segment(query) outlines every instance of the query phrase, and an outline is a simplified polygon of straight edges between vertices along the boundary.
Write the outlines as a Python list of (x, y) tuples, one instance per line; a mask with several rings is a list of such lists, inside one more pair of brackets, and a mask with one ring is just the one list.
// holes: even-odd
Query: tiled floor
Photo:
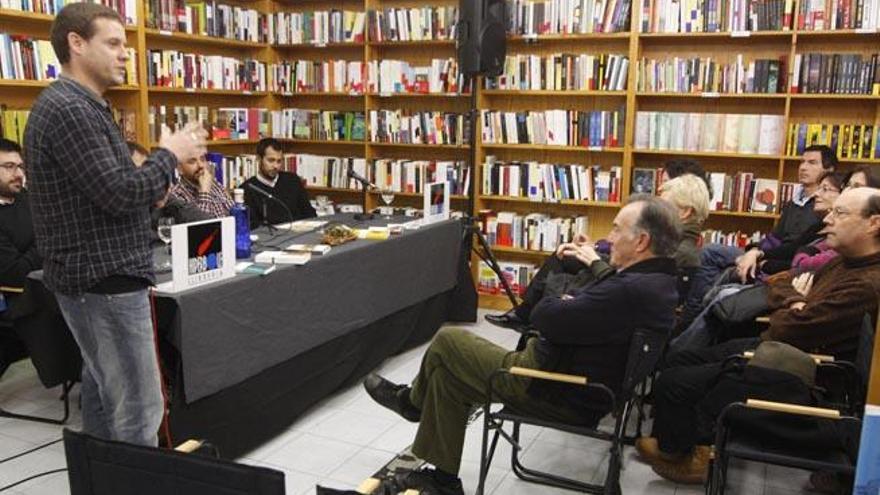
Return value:
[[(375, 404), (358, 385), (327, 398), (298, 419), (286, 432), (244, 456), (240, 461), (280, 469), (286, 473), (287, 494), (294, 495), (314, 493), (315, 484), (339, 488), (351, 488), (373, 473), (411, 443), (417, 427)], [(580, 479), (598, 479), (604, 476), (606, 453), (601, 444), (546, 429), (525, 428), (522, 441), (524, 462), (539, 468), (547, 467)], [(0, 382), (0, 408), (52, 415), (59, 413), (58, 390), (45, 390), (39, 383), (29, 362), (20, 362), (9, 369)], [(748, 495), (788, 495), (807, 492), (807, 472), (752, 464), (743, 464), (732, 468), (730, 493)], [(678, 495), (703, 493), (700, 486), (680, 486), (661, 480), (645, 465), (635, 459), (633, 450), (627, 447), (621, 481), (624, 494)], [(60, 427), (0, 418), (0, 460), (59, 437)], [(0, 488), (30, 475), (66, 466), (61, 443), (0, 465)], [(523, 482), (515, 477), (504, 462), (510, 447), (501, 447), (487, 481), (488, 493), (500, 495), (572, 493)], [(466, 492), (472, 493), (477, 484), (481, 422), (477, 421), (468, 429), (461, 472)], [(389, 379), (400, 382), (407, 381), (416, 373), (425, 345), (386, 360), (378, 371)], [(66, 476), (63, 472), (35, 480), (2, 493), (12, 495), (61, 495), (69, 493)], [(518, 337), (512, 332), (481, 323), (467, 326), (473, 331), (510, 349)], [(76, 429), (80, 422), (79, 411), (74, 411), (70, 426)]]

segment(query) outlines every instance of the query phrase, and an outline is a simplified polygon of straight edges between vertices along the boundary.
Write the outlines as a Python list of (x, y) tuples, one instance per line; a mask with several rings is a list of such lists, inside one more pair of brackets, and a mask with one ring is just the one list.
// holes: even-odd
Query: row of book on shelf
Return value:
[(470, 142), (470, 119), (464, 114), (451, 112), (435, 111), (387, 110), (370, 110), (369, 115), (370, 123), (369, 130), (371, 142), (384, 143), (445, 145), (464, 145)]
[(784, 143), (784, 115), (695, 113), (640, 111), (636, 114), (635, 148), (643, 150), (665, 150), (757, 154), (775, 156), (782, 152)]
[[(0, 137), (14, 141), (18, 143), (22, 143), (25, 129), (30, 112), (30, 109), (12, 109), (8, 108), (4, 105), (0, 104)], [(112, 110), (114, 120), (120, 128), (127, 140), (137, 140), (137, 127), (136, 113), (132, 110), (113, 107)]]
[(387, 8), (368, 11), (368, 21), (369, 39), (374, 42), (399, 41), (448, 40), (455, 39), (455, 28), (458, 18), (458, 8), (453, 6), (425, 6), (410, 8)]
[(485, 78), (485, 89), (512, 90), (624, 91), (627, 87), (629, 60), (626, 55), (612, 54), (574, 54), (562, 53), (547, 55), (525, 54), (506, 55), (502, 75), (495, 77)]
[(171, 130), (183, 129), (188, 123), (200, 123), (208, 131), (210, 140), (256, 140), (270, 135), (271, 114), (267, 108), (240, 108), (230, 107), (210, 108), (206, 106), (179, 106), (151, 105), (149, 109), (148, 120), (150, 143), (158, 142), (163, 126), (167, 126)]
[(191, 2), (182, 0), (145, 0), (147, 27), (161, 30), (244, 41), (263, 43), (267, 41), (268, 16), (257, 10), (218, 2), (214, 0), (207, 0)]
[(785, 56), (778, 59), (760, 59), (748, 60), (742, 53), (725, 57), (726, 61), (711, 57), (674, 57), (663, 59), (640, 59), (638, 67), (637, 92), (709, 93), (782, 93), (786, 92)]
[(630, 0), (506, 0), (508, 25), (507, 30), (510, 34), (522, 36), (533, 36), (553, 34), (569, 34), (608, 33), (628, 31), (630, 23)]
[(546, 202), (556, 202), (562, 200), (616, 202), (621, 200), (621, 192), (622, 166), (613, 166), (606, 169), (598, 165), (560, 164), (529, 162), (500, 162), (494, 155), (488, 155), (482, 169), (482, 194), (509, 197), (527, 198), (531, 201)]
[(325, 45), (329, 43), (364, 43), (366, 14), (363, 12), (336, 9), (328, 11), (280, 12), (269, 14), (267, 40), (274, 44), (289, 45), (310, 44)]
[[(39, 14), (55, 15), (65, 6), (72, 3), (77, 3), (84, 0), (0, 0), (0, 8), (9, 9)], [(92, 2), (102, 4), (110, 7), (119, 12), (125, 23), (129, 25), (133, 25), (137, 24), (138, 16), (138, 8), (136, 0), (102, 0)]]
[(806, 53), (795, 55), (790, 91), (794, 93), (843, 94), (867, 94), (880, 95), (880, 61), (877, 53), (870, 54), (846, 53)]
[[(60, 75), (61, 67), (50, 42), (46, 40), (34, 39), (28, 36), (0, 33), (0, 79), (33, 80), (39, 81), (56, 79)], [(137, 85), (136, 58), (136, 51), (132, 48), (128, 48), (124, 84)]]
[(149, 50), (147, 61), (147, 81), (150, 86), (176, 88), (236, 90), (247, 91), (267, 91), (267, 63), (250, 59), (241, 59), (218, 55), (206, 55), (182, 52), (177, 50)]
[(787, 139), (786, 156), (798, 156), (802, 154), (807, 146), (818, 144), (829, 146), (836, 154), (837, 158), (848, 159), (873, 159), (880, 158), (880, 140), (876, 135), (874, 125), (868, 124), (834, 123), (826, 122), (822, 123), (790, 123)]
[(346, 141), (364, 141), (366, 137), (366, 124), (364, 112), (346, 111), (325, 111), (288, 108), (271, 112), (271, 132), (273, 137), (292, 139)]
[(876, 30), (880, 25), (880, 0), (802, 0), (797, 2), (788, 0), (641, 0), (639, 31), (645, 33), (720, 32), (787, 31), (794, 29), (805, 31), (816, 31), (846, 29), (863, 30)]
[(572, 110), (554, 110), (511, 112), (492, 110), (480, 110), (482, 140), (484, 144), (523, 144), (561, 146), (604, 147), (619, 147), (623, 145), (625, 121), (625, 106), (621, 106), (616, 110), (576, 111)]

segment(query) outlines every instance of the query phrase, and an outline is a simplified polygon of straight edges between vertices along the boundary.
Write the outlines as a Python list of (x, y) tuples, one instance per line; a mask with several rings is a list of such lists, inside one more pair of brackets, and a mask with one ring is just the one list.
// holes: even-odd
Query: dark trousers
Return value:
[(545, 290), (548, 277), (554, 273), (566, 273), (574, 275), (583, 270), (588, 270), (586, 266), (572, 257), (566, 257), (561, 260), (556, 255), (549, 255), (530, 283), (527, 288), (522, 301), (514, 310), (517, 316), (524, 321), (530, 321), (530, 315), (533, 309), (543, 297)]
[(676, 352), (667, 357), (664, 368), (654, 386), (655, 404), (655, 417), (652, 436), (657, 438), (661, 450), (668, 454), (685, 454), (690, 452), (695, 445), (711, 442), (711, 432), (694, 426), (700, 424), (697, 409), (697, 405), (711, 389), (721, 372), (724, 360), (733, 355), (756, 348), (760, 340), (755, 338), (733, 340), (705, 349)]

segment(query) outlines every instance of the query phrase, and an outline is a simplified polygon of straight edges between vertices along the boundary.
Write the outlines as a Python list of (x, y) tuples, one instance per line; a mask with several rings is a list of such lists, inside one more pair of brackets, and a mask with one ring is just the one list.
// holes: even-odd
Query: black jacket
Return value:
[(27, 276), (32, 271), (42, 269), (42, 257), (37, 253), (30, 206), (27, 193), (23, 192), (16, 196), (14, 203), (10, 205), (0, 205), (0, 285), (14, 287), (23, 287)]
[[(259, 181), (256, 176), (250, 178), (244, 183), (245, 200), (251, 220), (251, 228), (255, 228), (265, 223), (278, 224), (317, 216), (316, 212), (309, 200), (308, 194), (299, 175), (287, 172), (279, 172), (278, 179), (275, 187), (271, 187)], [(256, 187), (274, 196), (278, 201), (271, 200), (252, 190), (249, 186)], [(290, 212), (280, 205), (279, 201), (283, 202)], [(268, 219), (264, 219), (264, 208)]]
[[(577, 291), (571, 299), (549, 297), (542, 299), (531, 314), (531, 322), (541, 334), (536, 350), (542, 369), (587, 376), (590, 381), (602, 383), (616, 392), (621, 388), (631, 337), (636, 329), (654, 330), (660, 332), (670, 332), (675, 322), (675, 307), (678, 301), (676, 287), (677, 282), (675, 261), (670, 258), (653, 258), (638, 263), (609, 277), (589, 284)], [(534, 380), (528, 391), (536, 397), (580, 410), (587, 408), (597, 410), (597, 420), (608, 411), (609, 405), (590, 392), (572, 393), (572, 387)]]

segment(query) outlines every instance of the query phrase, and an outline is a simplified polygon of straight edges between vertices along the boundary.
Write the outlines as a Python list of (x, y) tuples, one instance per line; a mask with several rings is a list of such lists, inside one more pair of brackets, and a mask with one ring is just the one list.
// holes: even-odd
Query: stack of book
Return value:
[(783, 190), (780, 190), (778, 181), (774, 179), (756, 178), (753, 172), (738, 172), (732, 176), (721, 172), (714, 172), (709, 174), (712, 195), (710, 201), (710, 211), (719, 211), (769, 213), (775, 213), (779, 205), (791, 199), (796, 184), (788, 183), (783, 184)]
[(335, 60), (322, 61), (303, 60), (283, 61), (271, 64), (269, 70), (269, 91), (290, 94), (339, 92), (354, 94), (360, 94), (364, 92), (364, 76), (367, 64), (361, 61)]
[[(76, 3), (82, 0), (0, 0), (0, 8), (3, 8), (27, 12), (42, 14), (55, 15), (65, 6), (71, 3)], [(93, 3), (100, 3), (110, 7), (119, 12), (126, 24), (131, 25), (137, 24), (138, 14), (138, 6), (136, 0), (100, 0)]]
[(265, 14), (253, 9), (219, 3), (214, 0), (206, 0), (194, 2), (187, 2), (183, 0), (146, 0), (147, 26), (164, 31), (171, 31), (243, 41), (265, 43), (267, 39), (268, 18)]
[(271, 112), (271, 127), (273, 136), (279, 138), (311, 140), (344, 141), (363, 141), (365, 137), (365, 121), (363, 112), (325, 111), (289, 108)]
[(343, 189), (359, 189), (361, 185), (347, 176), (349, 168), (362, 176), (367, 176), (367, 166), (365, 158), (349, 157), (340, 157), (306, 154), (299, 153), (297, 154), (284, 154), (284, 170), (297, 174), (305, 181), (307, 186), (318, 187), (329, 187)]
[(759, 59), (747, 61), (743, 54), (738, 54), (728, 63), (719, 63), (718, 59), (697, 57), (691, 58), (674, 57), (661, 60), (640, 59), (638, 73), (638, 92), (706, 93), (782, 93), (786, 90), (785, 75), (785, 56), (775, 59)]
[(21, 144), (23, 141), (23, 136), (26, 124), (29, 116), (30, 110), (16, 109), (12, 109), (8, 108), (4, 105), (0, 105), (0, 134), (3, 138), (11, 140)]
[(718, 244), (735, 247), (743, 249), (749, 244), (759, 242), (764, 236), (762, 232), (757, 231), (750, 234), (742, 231), (728, 232), (710, 229), (702, 232), (703, 245), (714, 244)]
[(524, 197), (533, 201), (550, 202), (565, 200), (613, 202), (621, 201), (621, 191), (622, 167), (615, 166), (605, 170), (600, 165), (558, 164), (531, 162), (499, 162), (491, 155), (486, 158), (482, 171), (482, 194), (512, 197)]
[(631, 0), (507, 0), (508, 32), (513, 35), (534, 36), (549, 34), (575, 34), (620, 32), (629, 31)]
[(851, 159), (880, 159), (880, 141), (877, 137), (874, 126), (869, 124), (836, 123), (825, 122), (821, 123), (790, 123), (787, 137), (786, 156), (800, 156), (807, 146), (818, 144), (829, 146), (836, 154), (838, 158)]
[(880, 2), (876, 0), (830, 0), (828, 1), (804, 1), (798, 2), (798, 9), (797, 26), (799, 30), (819, 31), (824, 30), (850, 29), (877, 30), (880, 26)]
[(268, 38), (270, 43), (284, 45), (299, 45), (303, 44), (322, 45), (329, 43), (364, 43), (365, 21), (365, 12), (334, 10), (329, 11), (281, 12), (269, 14), (268, 31)]
[(112, 110), (114, 120), (117, 124), (122, 132), (126, 140), (131, 141), (137, 141), (137, 120), (135, 110), (113, 107)]
[(788, 0), (640, 0), (641, 18), (639, 30), (644, 33), (713, 32), (786, 31), (791, 29), (794, 12), (794, 1)]
[(571, 242), (578, 234), (587, 235), (589, 228), (589, 221), (587, 216), (554, 217), (541, 213), (532, 213), (524, 215), (513, 212), (506, 212), (482, 211), (480, 217), (484, 233), (489, 245), (509, 247), (526, 250), (553, 252), (562, 243)]
[(459, 195), (467, 194), (470, 177), (470, 170), (465, 161), (446, 161), (395, 159), (374, 159), (369, 168), (369, 180), (382, 189), (389, 189), (395, 192), (419, 194), (423, 192), (424, 185), (445, 180), (450, 183), (450, 194)]
[(456, 58), (432, 59), (430, 65), (418, 66), (406, 61), (385, 59), (378, 61), (370, 61), (368, 67), (369, 92), (382, 94), (389, 93), (458, 93), (462, 90), (463, 77), (459, 72)]
[(623, 146), (625, 117), (625, 107), (621, 106), (618, 111), (589, 111), (555, 110), (515, 112), (507, 112), (492, 110), (481, 110), (482, 137), (483, 143), (506, 144), (525, 144), (559, 146), (604, 147), (618, 147)]
[(54, 80), (60, 75), (61, 68), (50, 42), (45, 40), (36, 40), (25, 36), (0, 33), (0, 76), (4, 79), (39, 80)]
[(502, 76), (485, 78), (485, 89), (517, 90), (618, 91), (626, 91), (629, 60), (626, 55), (606, 54), (595, 55), (587, 54), (554, 54), (545, 56), (525, 54), (506, 55)]
[(215, 177), (219, 183), (223, 185), (225, 189), (230, 190), (240, 187), (247, 180), (255, 175), (259, 166), (258, 160), (256, 154), (226, 155), (220, 153), (212, 152), (208, 152), (205, 159), (214, 164)]
[(869, 94), (880, 95), (880, 61), (878, 61), (878, 53), (871, 54), (815, 53), (795, 54), (790, 92), (795, 93), (859, 94)]
[(406, 110), (371, 110), (369, 114), (370, 122), (370, 141), (377, 143), (423, 144), (432, 145), (461, 145), (469, 143), (469, 129), (467, 117), (463, 114), (439, 111), (426, 111), (422, 112)]
[(693, 113), (659, 112), (637, 112), (635, 136), (635, 148), (646, 150), (665, 150), (756, 154), (772, 156), (783, 152), (784, 116), (779, 115)]
[(257, 140), (270, 135), (270, 114), (267, 108), (209, 108), (205, 106), (174, 106), (156, 105), (149, 108), (148, 122), (151, 142), (157, 142), (161, 134), (162, 127), (166, 126), (171, 130), (180, 130), (189, 123), (197, 122), (203, 125), (210, 134), (210, 140)]
[(369, 35), (372, 42), (384, 42), (413, 41), (454, 39), (455, 26), (458, 20), (458, 7), (448, 6), (433, 7), (425, 6), (426, 7), (402, 8), (387, 8), (380, 10), (371, 10), (368, 14)]
[[(529, 283), (537, 271), (537, 267), (533, 264), (504, 261), (498, 263), (503, 275), (514, 292), (520, 296), (524, 295)], [(504, 291), (497, 277), (494, 272), (484, 261), (480, 261), (478, 273), (477, 289), (479, 293), (489, 295), (495, 295), (504, 294)]]
[(266, 63), (249, 59), (244, 60), (216, 55), (205, 55), (181, 52), (176, 50), (149, 50), (147, 62), (147, 79), (150, 86), (195, 89), (212, 89), (254, 91), (267, 91)]

